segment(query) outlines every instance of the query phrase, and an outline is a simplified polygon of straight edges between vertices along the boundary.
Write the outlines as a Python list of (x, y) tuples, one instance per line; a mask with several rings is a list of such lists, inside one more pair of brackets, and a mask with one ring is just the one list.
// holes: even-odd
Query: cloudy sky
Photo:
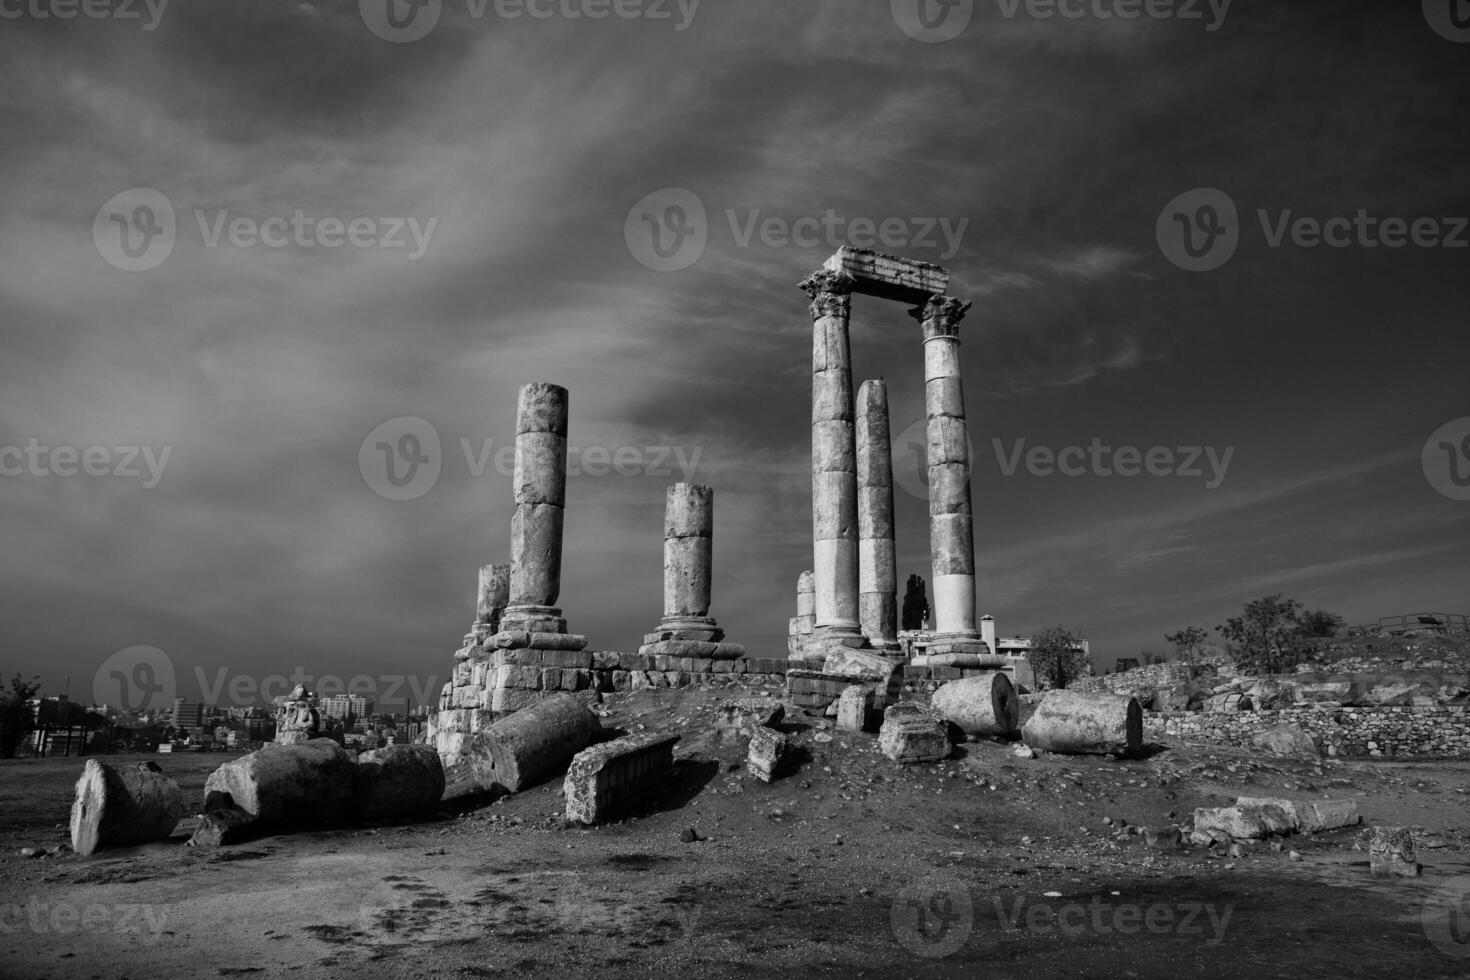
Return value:
[[(555, 0), (408, 3), (248, 0), (103, 3), (69, 20), (61, 0), (0, 3), (0, 467), (0, 666), (86, 698), (142, 656), (184, 696), (294, 673), (370, 678), (384, 702), (443, 682), (472, 616), (476, 566), (508, 559), (512, 482), (495, 454), (513, 441), (517, 386), (544, 379), (570, 388), (572, 459), (561, 606), (597, 649), (632, 650), (660, 616), (663, 488), (685, 476), (716, 487), (714, 616), (755, 655), (782, 656), (797, 574), (810, 566), (810, 320), (797, 281), (846, 243), (946, 265), (954, 294), (975, 304), (961, 330), (974, 466), (979, 605), (1010, 635), (1058, 622), (1086, 632), (1101, 663), (1165, 647), (1161, 634), (1191, 623), (1213, 627), (1250, 597), (1280, 591), (1358, 622), (1423, 610), (1470, 613), (1470, 410), (1465, 160), (1469, 47), (1433, 3), (1157, 3), (1132, 20), (1127, 0), (1064, 4), (914, 0)], [(899, 575), (928, 574), (926, 505), (912, 444), (923, 415), (918, 328), (901, 306), (858, 297), (851, 326), (856, 377), (888, 380), (898, 463)], [(407, 489), (384, 481), (378, 441), (428, 460)], [(1117, 474), (1156, 446), (1153, 473)], [(1329, 245), (1298, 219), (1337, 224)], [(1065, 454), (1070, 474), (1046, 468), (1044, 453)]]

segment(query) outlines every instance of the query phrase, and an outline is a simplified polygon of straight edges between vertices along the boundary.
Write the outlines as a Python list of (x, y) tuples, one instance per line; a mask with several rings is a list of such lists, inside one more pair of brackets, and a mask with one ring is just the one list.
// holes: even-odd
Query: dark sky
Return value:
[[(663, 488), (683, 474), (716, 487), (714, 616), (756, 656), (783, 656), (796, 578), (810, 562), (810, 320), (797, 281), (871, 224), (891, 229), (882, 250), (945, 265), (971, 310), (960, 331), (974, 459), (979, 604), (1009, 636), (1059, 622), (1088, 634), (1100, 663), (1165, 647), (1162, 634), (1190, 623), (1213, 627), (1250, 597), (1279, 591), (1357, 622), (1422, 610), (1470, 613), (1470, 505), (1434, 465), (1439, 441), (1470, 435), (1467, 131), (1469, 49), (1432, 3), (1234, 3), (1196, 17), (1114, 17), (1127, 0), (1075, 2), (1072, 19), (1006, 0), (928, 6), (937, 28), (917, 30), (912, 0), (634, 2), (594, 20), (595, 0), (518, 7), (444, 0), (432, 32), (407, 44), (382, 40), (381, 2), (174, 1), (138, 20), (37, 17), (53, 0), (34, 0), (0, 25), (0, 447), (94, 448), (95, 476), (1, 454), (0, 671), (33, 674), (80, 699), (118, 690), (111, 672), (192, 698), (223, 679), (245, 693), (276, 675), (354, 677), (383, 703), (442, 684), (472, 615), (476, 567), (508, 558), (512, 484), (492, 456), (513, 440), (517, 386), (544, 379), (571, 389), (571, 443), (591, 465), (570, 478), (561, 606), (596, 649), (633, 650), (660, 616)], [(929, 574), (925, 503), (909, 446), (923, 414), (919, 330), (901, 306), (858, 298), (851, 325), (856, 379), (887, 378), (898, 462), (899, 575)], [(437, 481), (412, 500), (373, 489), (374, 429), (402, 434), (402, 418), (424, 419), (440, 439)], [(1008, 466), (1017, 446), (1058, 451), (1098, 444), (1175, 452), (1165, 475), (1109, 476), (1089, 458), (1078, 477)], [(1218, 188), (1236, 208), (1230, 258), (1205, 272), (1182, 268), (1167, 229), (1198, 219), (1199, 188)], [(1271, 238), (1282, 220), (1352, 218), (1362, 210), (1460, 243), (1390, 247), (1356, 233), (1313, 247)], [(365, 220), (358, 244), (310, 238), (275, 247), (214, 230), (294, 215)], [(650, 269), (642, 213), (669, 218), (670, 188), (693, 194), (686, 268)], [(152, 268), (128, 272), (119, 234), (164, 221), (159, 196), (174, 210), (172, 251)], [(1174, 476), (1192, 447), (1213, 451), (1224, 472)], [(154, 486), (141, 453), (127, 476), (127, 446), (169, 455)], [(597, 452), (623, 449), (623, 473), (598, 474)], [(461, 443), (493, 453), (476, 477)], [(421, 255), (402, 223), (429, 235)]]

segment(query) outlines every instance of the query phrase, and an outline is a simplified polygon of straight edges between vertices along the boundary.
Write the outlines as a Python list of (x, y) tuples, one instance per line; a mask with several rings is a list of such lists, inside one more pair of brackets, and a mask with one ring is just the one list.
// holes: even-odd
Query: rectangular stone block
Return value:
[(621, 654), (617, 652), (605, 651), (595, 651), (591, 654), (592, 658), (591, 666), (595, 669), (615, 669), (621, 667)]
[(650, 656), (639, 653), (627, 652), (619, 654), (620, 666), (630, 671), (645, 671), (650, 669)]
[(921, 304), (934, 295), (945, 293), (950, 281), (950, 274), (941, 267), (932, 263), (886, 255), (872, 250), (843, 246), (823, 264), (826, 271), (846, 273), (854, 279), (853, 292), (912, 305)]
[(565, 818), (570, 822), (586, 825), (596, 824), (639, 798), (650, 784), (673, 766), (673, 748), (680, 737), (656, 732), (618, 738), (586, 749), (574, 756), (564, 781)]
[(591, 667), (593, 663), (593, 654), (586, 651), (558, 650), (542, 650), (541, 655), (541, 662), (543, 666), (579, 669), (586, 669)]
[(496, 669), (496, 688), (514, 688), (526, 690), (540, 690), (542, 673), (541, 668), (529, 666), (507, 666)]
[(544, 691), (555, 691), (561, 689), (561, 682), (562, 672), (561, 668), (549, 667), (551, 668), (543, 667), (540, 672), (540, 689)]
[(774, 779), (780, 769), (788, 750), (788, 740), (786, 735), (767, 727), (757, 727), (752, 733), (748, 749), (746, 765), (749, 772), (761, 781), (769, 783)]
[(507, 688), (495, 689), (492, 695), (491, 709), (497, 717), (512, 712), (520, 710), (536, 702), (540, 696), (537, 691)]

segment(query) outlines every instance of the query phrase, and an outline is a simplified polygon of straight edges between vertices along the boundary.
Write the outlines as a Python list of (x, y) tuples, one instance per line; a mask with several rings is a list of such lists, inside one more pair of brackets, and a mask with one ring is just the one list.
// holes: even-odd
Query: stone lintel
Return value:
[(823, 268), (828, 271), (845, 273), (854, 280), (853, 292), (912, 305), (923, 304), (933, 295), (945, 293), (950, 281), (950, 272), (932, 263), (901, 258), (869, 250), (844, 246), (825, 262)]

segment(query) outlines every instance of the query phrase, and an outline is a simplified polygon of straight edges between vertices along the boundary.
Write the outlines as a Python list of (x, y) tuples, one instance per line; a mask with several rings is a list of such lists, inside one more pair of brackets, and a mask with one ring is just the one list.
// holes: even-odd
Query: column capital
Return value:
[(816, 271), (797, 284), (812, 300), (810, 309), (813, 320), (828, 316), (850, 317), (851, 295), (856, 280), (846, 272), (834, 272), (823, 269)]
[(957, 338), (959, 324), (973, 304), (962, 301), (955, 297), (934, 293), (925, 303), (910, 310), (910, 315), (923, 326), (925, 341), (942, 337)]

